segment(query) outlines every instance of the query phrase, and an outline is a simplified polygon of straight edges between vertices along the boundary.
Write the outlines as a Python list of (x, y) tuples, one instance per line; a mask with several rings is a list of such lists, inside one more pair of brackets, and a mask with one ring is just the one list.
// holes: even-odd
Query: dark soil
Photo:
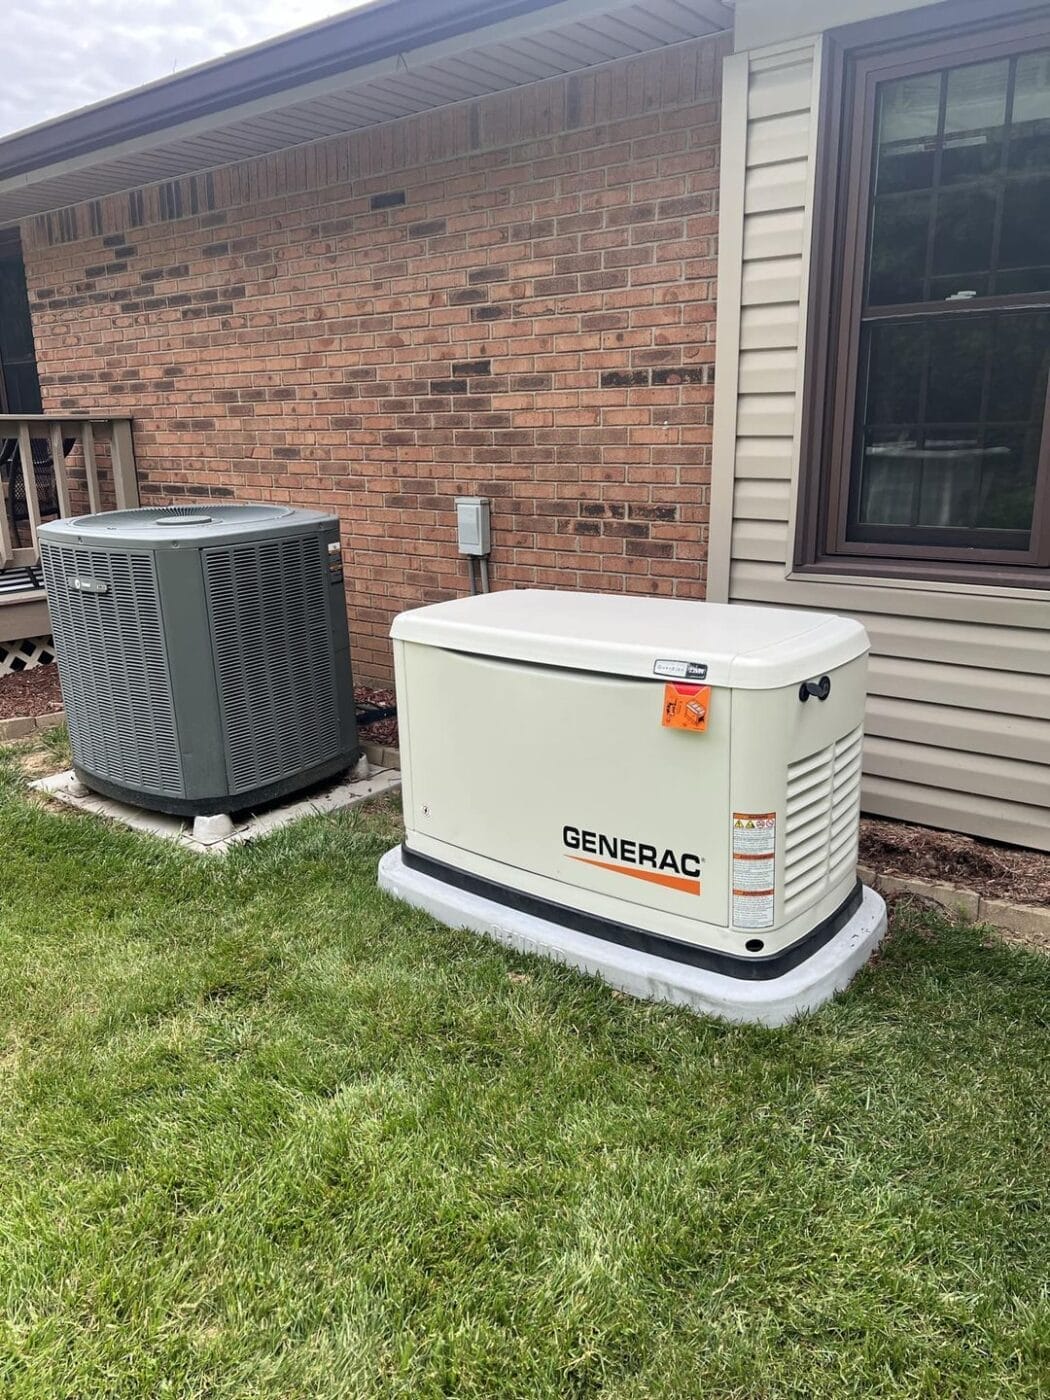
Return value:
[(0, 678), (0, 719), (34, 716), (61, 711), (62, 705), (57, 666), (51, 663), (8, 674)]
[[(385, 747), (398, 748), (398, 724), (397, 717), (359, 727), (359, 736), (362, 741)], [(385, 707), (396, 703), (394, 690), (376, 689), (359, 686), (353, 691), (358, 707)]]
[(953, 884), (986, 896), (1022, 903), (1050, 905), (1050, 854), (992, 843), (956, 834), (890, 821), (867, 818), (861, 822), (860, 861), (878, 873), (925, 879), (941, 884)]

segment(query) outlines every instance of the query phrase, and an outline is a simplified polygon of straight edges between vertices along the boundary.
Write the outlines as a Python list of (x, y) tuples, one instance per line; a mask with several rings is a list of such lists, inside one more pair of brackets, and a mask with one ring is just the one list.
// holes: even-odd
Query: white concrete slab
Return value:
[(405, 865), (399, 846), (387, 852), (379, 862), (379, 887), (452, 927), (484, 934), (517, 950), (547, 956), (592, 975), (633, 996), (686, 1006), (697, 1012), (733, 1021), (777, 1026), (819, 1006), (846, 987), (882, 939), (887, 929), (886, 907), (880, 895), (865, 887), (860, 908), (843, 929), (799, 966), (777, 978), (764, 981), (746, 981), (630, 949), (518, 911), (453, 886)]
[(234, 846), (258, 839), (305, 817), (347, 809), (367, 799), (400, 786), (400, 773), (394, 769), (373, 769), (364, 777), (348, 776), (312, 792), (309, 796), (269, 807), (258, 813), (238, 814), (231, 823), (226, 819), (211, 818), (203, 820), (169, 815), (131, 806), (92, 792), (80, 783), (71, 769), (32, 783), (32, 789), (75, 809), (111, 819), (139, 831), (173, 841), (188, 850), (203, 854), (223, 854)]

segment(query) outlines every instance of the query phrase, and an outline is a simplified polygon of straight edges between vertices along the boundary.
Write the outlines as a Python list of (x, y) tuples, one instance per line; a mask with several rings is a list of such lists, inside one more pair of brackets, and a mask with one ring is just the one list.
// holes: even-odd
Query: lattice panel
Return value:
[(51, 636), (42, 636), (19, 640), (0, 642), (0, 677), (15, 672), (32, 669), (40, 665), (53, 663), (55, 659), (53, 642)]

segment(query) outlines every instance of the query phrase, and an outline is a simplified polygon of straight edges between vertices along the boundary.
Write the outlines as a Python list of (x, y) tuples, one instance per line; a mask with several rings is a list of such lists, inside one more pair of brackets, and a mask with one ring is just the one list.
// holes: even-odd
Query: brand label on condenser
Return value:
[(569, 853), (570, 859), (614, 873), (649, 882), (686, 893), (699, 895), (701, 891), (701, 858), (694, 853), (681, 852), (632, 839), (566, 825), (562, 832), (563, 845)]
[(702, 680), (706, 679), (708, 668), (706, 663), (672, 659), (658, 659), (654, 664), (653, 671), (654, 675), (671, 679), (692, 680)]

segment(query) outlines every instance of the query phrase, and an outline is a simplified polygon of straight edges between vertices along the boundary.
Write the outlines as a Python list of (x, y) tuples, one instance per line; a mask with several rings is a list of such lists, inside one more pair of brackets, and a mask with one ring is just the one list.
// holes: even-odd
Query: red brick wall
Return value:
[(703, 596), (710, 470), (719, 84), (724, 42), (697, 43), (27, 221), (22, 232), (46, 411), (95, 410), (132, 414), (145, 499), (263, 498), (334, 509), (342, 516), (356, 668), (362, 680), (390, 675), (387, 629), (396, 610), (464, 591), (467, 565), (455, 553), (452, 496), (477, 493), (493, 498), (493, 587), (538, 585)]

